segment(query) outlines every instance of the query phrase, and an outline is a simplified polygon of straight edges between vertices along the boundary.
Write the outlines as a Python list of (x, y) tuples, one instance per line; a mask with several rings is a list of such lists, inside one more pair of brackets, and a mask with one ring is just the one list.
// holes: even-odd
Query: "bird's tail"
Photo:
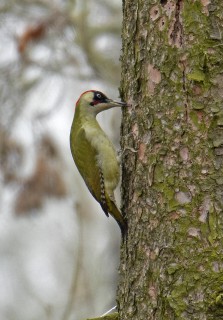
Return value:
[(111, 209), (109, 211), (110, 215), (116, 220), (121, 230), (122, 236), (123, 239), (125, 235), (127, 230), (127, 224), (124, 218), (114, 202), (112, 201), (110, 201), (110, 205)]
[(101, 205), (103, 210), (108, 217), (108, 213), (115, 219), (119, 226), (121, 230), (122, 235), (123, 239), (125, 235), (127, 230), (127, 224), (119, 209), (118, 209), (116, 204), (114, 200), (110, 197), (106, 197), (106, 206), (102, 205)]

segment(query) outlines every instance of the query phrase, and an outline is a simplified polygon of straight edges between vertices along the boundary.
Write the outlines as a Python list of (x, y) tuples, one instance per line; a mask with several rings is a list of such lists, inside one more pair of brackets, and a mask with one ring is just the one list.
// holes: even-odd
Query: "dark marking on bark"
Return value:
[(160, 0), (160, 4), (163, 6), (167, 4), (167, 0)]
[[(138, 31), (140, 30), (139, 25), (140, 25), (139, 21), (138, 8), (138, 4), (136, 10), (135, 16), (136, 14), (135, 25), (135, 29), (133, 34), (132, 37), (131, 41), (133, 41), (134, 38), (137, 38)], [(134, 46), (134, 58), (136, 62), (136, 59), (135, 59), (137, 56), (136, 48)]]
[(183, 68), (183, 72), (182, 76), (183, 84), (183, 89), (185, 96), (185, 104), (184, 102), (185, 110), (185, 122), (188, 123), (188, 113), (189, 99), (188, 92), (186, 88), (186, 70), (185, 61), (182, 62)]
[[(207, 225), (209, 233), (210, 235), (211, 233), (210, 218), (210, 213), (208, 209), (207, 216)], [(209, 239), (209, 237), (207, 237), (207, 240), (210, 245), (211, 245), (211, 243)]]
[(183, 43), (183, 39), (182, 35), (183, 31), (182, 25), (180, 19), (180, 14), (182, 9), (183, 1), (184, 0), (177, 0), (176, 4), (175, 15), (175, 21), (173, 27), (173, 29), (170, 35), (170, 38), (173, 45), (174, 43), (177, 47), (181, 47)]

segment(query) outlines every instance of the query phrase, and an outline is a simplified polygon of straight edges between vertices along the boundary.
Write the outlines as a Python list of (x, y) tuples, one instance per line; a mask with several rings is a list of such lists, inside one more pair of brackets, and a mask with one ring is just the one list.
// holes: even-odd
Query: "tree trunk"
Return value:
[(123, 151), (122, 166), (123, 173), (122, 196), (122, 210), (128, 221), (128, 234), (121, 251), (120, 282), (118, 292), (118, 302), (121, 320), (140, 319), (167, 320), (174, 319), (223, 319), (223, 155), (223, 4), (222, 0), (134, 0), (124, 0), (124, 5), (122, 75), (121, 92), (123, 97), (131, 106), (124, 113), (122, 125), (122, 147)]

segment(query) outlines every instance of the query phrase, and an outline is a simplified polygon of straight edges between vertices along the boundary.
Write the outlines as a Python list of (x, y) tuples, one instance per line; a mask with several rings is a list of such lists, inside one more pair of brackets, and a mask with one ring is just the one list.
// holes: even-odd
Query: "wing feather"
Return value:
[(86, 136), (85, 129), (81, 128), (78, 133), (77, 137), (72, 144), (71, 147), (72, 154), (76, 165), (87, 186), (89, 190), (93, 196), (100, 204), (107, 217), (109, 216), (108, 212), (108, 208), (106, 203), (107, 195), (105, 191), (104, 180), (103, 174), (99, 166), (97, 158), (98, 154), (96, 149), (92, 147)]
[(74, 161), (89, 190), (93, 196), (100, 204), (103, 210), (108, 217), (109, 213), (115, 218), (119, 225), (122, 231), (122, 234), (124, 234), (126, 228), (126, 224), (121, 214), (116, 205), (113, 194), (108, 194), (105, 188), (104, 182), (104, 178), (103, 173), (100, 167), (100, 164), (98, 160), (98, 152), (96, 148), (94, 148), (88, 139), (84, 128), (82, 126), (75, 134), (71, 139), (71, 150)]
[(94, 197), (99, 201), (101, 192), (100, 189), (100, 173), (99, 168), (97, 165), (97, 153), (96, 149), (92, 147), (86, 136), (85, 129), (81, 128), (78, 133), (71, 145), (71, 149), (74, 161), (89, 190)]

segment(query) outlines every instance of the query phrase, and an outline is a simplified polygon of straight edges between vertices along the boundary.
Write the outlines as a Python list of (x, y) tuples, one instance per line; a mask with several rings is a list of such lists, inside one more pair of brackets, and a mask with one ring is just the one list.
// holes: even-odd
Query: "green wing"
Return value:
[(78, 133), (75, 137), (71, 138), (71, 150), (74, 161), (89, 190), (96, 200), (101, 203), (101, 199), (102, 193), (101, 195), (102, 174), (98, 165), (97, 164), (97, 152), (90, 144), (90, 143), (86, 137), (85, 131), (82, 127), (78, 132)]
[(72, 132), (70, 142), (72, 155), (75, 163), (89, 190), (93, 196), (100, 204), (103, 210), (108, 217), (109, 213), (113, 216), (119, 225), (123, 235), (126, 229), (126, 224), (122, 216), (115, 203), (113, 195), (109, 195), (105, 190), (103, 174), (97, 162), (97, 150), (92, 147), (86, 136), (85, 130), (81, 127), (76, 133)]

